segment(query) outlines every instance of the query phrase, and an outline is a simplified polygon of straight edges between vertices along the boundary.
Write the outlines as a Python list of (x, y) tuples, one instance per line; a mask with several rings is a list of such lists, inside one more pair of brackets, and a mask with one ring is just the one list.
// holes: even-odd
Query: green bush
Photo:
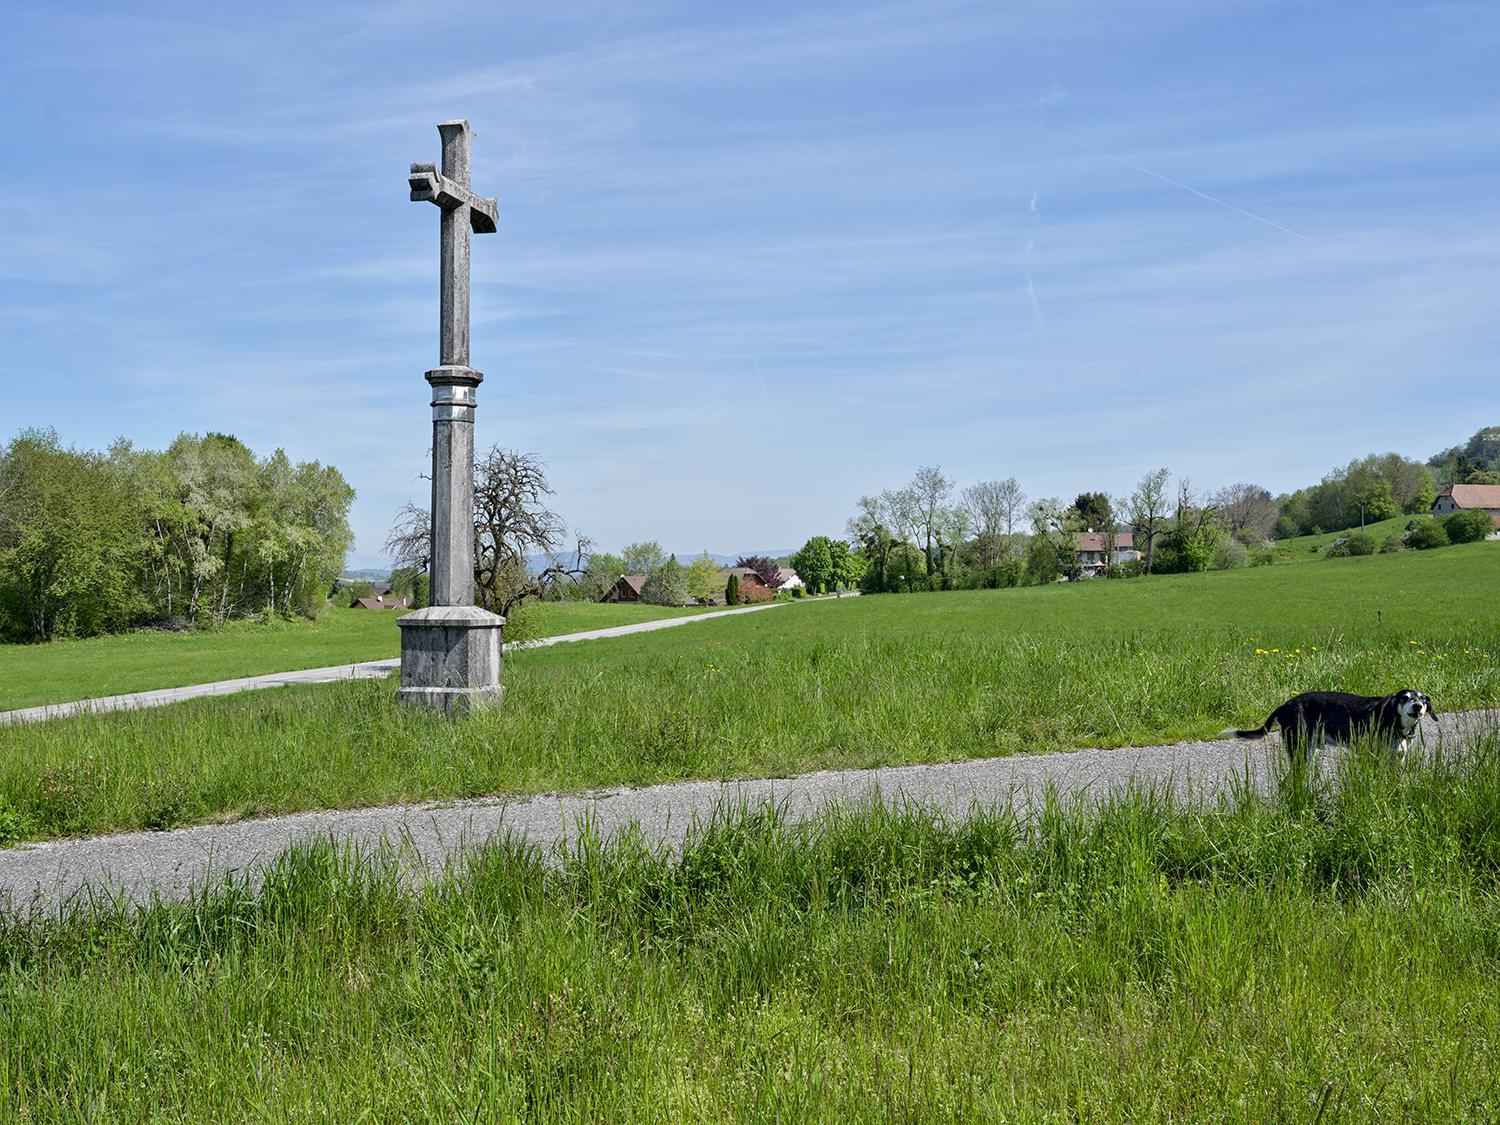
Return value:
[(25, 837), (25, 826), (20, 813), (9, 805), (4, 799), (0, 797), (0, 847), (5, 847)]
[(1046, 534), (1036, 534), (1027, 546), (1025, 568), (1025, 581), (1027, 585), (1046, 585), (1056, 581), (1059, 575), (1057, 549)]
[(1430, 518), (1411, 521), (1415, 526), (1410, 525), (1405, 537), (1406, 545), (1419, 550), (1431, 549), (1448, 545), (1450, 542), (1447, 530), (1442, 523)]
[(1219, 542), (1213, 547), (1210, 568), (1214, 570), (1224, 570), (1240, 568), (1246, 565), (1249, 552), (1243, 543), (1232, 537)]
[(1143, 576), (1145, 572), (1144, 562), (1138, 559), (1124, 561), (1112, 567), (1109, 573), (1109, 577), (1116, 578), (1135, 578)]
[(1381, 553), (1395, 553), (1404, 549), (1404, 544), (1400, 535), (1391, 535), (1384, 540), (1380, 547)]
[(725, 597), (726, 605), (731, 606), (739, 605), (741, 600), (740, 593), (740, 587), (738, 575), (732, 573), (727, 580), (725, 591)]
[(535, 599), (526, 599), (514, 605), (505, 613), (504, 640), (508, 643), (518, 643), (534, 639), (540, 633), (540, 616), (538, 610), (538, 604)]
[(1484, 510), (1471, 509), (1455, 512), (1442, 519), (1441, 523), (1451, 543), (1458, 544), (1482, 540), (1496, 530), (1493, 518)]
[(1345, 546), (1349, 555), (1354, 556), (1364, 556), (1374, 554), (1376, 547), (1375, 538), (1364, 531), (1351, 533), (1345, 540)]
[(981, 585), (985, 588), (1004, 588), (1017, 587), (1023, 584), (1025, 573), (1025, 564), (1021, 558), (1011, 558), (986, 569)]

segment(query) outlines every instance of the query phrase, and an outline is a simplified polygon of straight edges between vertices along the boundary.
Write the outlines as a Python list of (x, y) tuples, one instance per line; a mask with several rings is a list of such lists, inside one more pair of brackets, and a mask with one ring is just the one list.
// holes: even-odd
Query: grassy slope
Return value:
[[(0, 645), (0, 710), (279, 672), (383, 659), (399, 655), (398, 613), (335, 609), (315, 622), (234, 622), (211, 632), (177, 634), (149, 631), (39, 645)], [(544, 636), (632, 623), (692, 612), (654, 606), (548, 603), (535, 607), (535, 635)]]
[(1494, 875), (1500, 864), (1500, 760), (1494, 745), (1403, 775), (1377, 767), (1353, 771), (1321, 801), (1242, 799), (1198, 810), (1136, 795), (1093, 812), (1050, 812), (1030, 844), (1012, 821), (981, 815), (950, 825), (914, 811), (848, 810), (796, 831), (762, 813), (723, 822), (688, 844), (680, 862), (630, 846), (583, 846), (551, 867), (519, 848), (495, 847), (415, 896), (395, 866), (316, 849), (285, 858), (259, 895), (235, 888), (132, 916), (81, 904), (66, 922), (0, 926), (0, 1117), (6, 1120), (747, 1121), (1493, 1121), (1500, 1103), (1500, 902)]
[(1031, 750), (1169, 741), (1256, 722), (1294, 691), (1336, 687), (1378, 694), (1408, 685), (1428, 690), (1441, 709), (1500, 704), (1500, 544), (1479, 543), (1432, 552), (1327, 561), (1314, 568), (1275, 568), (1035, 589), (825, 601), (638, 637), (509, 654), (506, 706), (459, 723), (394, 707), (388, 683), (343, 684), (197, 702), (149, 712), (73, 719), (0, 730), (0, 804), (18, 812), (26, 835), (44, 836), (426, 798), (651, 783), (687, 777), (775, 776), (818, 768), (945, 760)]
[[(1279, 541), (1276, 545), (1279, 550), (1283, 548), (1291, 552), (1288, 562), (1307, 562), (1321, 559), (1323, 551), (1333, 544), (1335, 540), (1344, 537), (1359, 529), (1357, 528), (1297, 537)], [(1408, 522), (1415, 517), (1404, 514), (1390, 519), (1367, 524), (1365, 531), (1374, 538), (1377, 548), (1390, 536), (1403, 534)]]

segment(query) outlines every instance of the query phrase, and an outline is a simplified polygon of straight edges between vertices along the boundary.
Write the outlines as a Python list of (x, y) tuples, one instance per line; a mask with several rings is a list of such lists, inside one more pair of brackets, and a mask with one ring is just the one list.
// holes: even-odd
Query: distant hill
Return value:
[(365, 569), (347, 570), (340, 576), (341, 581), (389, 582), (391, 572), (390, 569), (366, 568)]
[[(741, 552), (736, 554), (717, 554), (709, 551), (709, 558), (725, 568), (731, 566), (741, 557), (763, 556), (774, 559), (789, 557), (796, 552), (797, 548), (771, 550), (765, 549)], [(697, 552), (677, 553), (676, 558), (681, 564), (688, 565), (702, 556), (702, 551)]]

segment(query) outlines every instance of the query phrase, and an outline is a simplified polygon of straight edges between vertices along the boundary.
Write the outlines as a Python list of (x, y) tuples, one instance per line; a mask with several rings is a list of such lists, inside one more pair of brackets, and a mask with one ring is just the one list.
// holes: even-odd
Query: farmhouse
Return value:
[[(1105, 569), (1105, 555), (1107, 540), (1106, 534), (1090, 530), (1074, 533), (1074, 543), (1083, 577), (1095, 577)], [(1134, 548), (1132, 531), (1120, 531), (1115, 534), (1114, 546), (1109, 565), (1113, 566), (1125, 562), (1140, 559), (1140, 552)]]
[(724, 600), (723, 586), (727, 585), (730, 575), (738, 576), (740, 598), (742, 602), (770, 601), (774, 596), (775, 590), (767, 584), (753, 569), (746, 567), (723, 568), (720, 573), (721, 589), (713, 600), (713, 604), (722, 604)]
[(613, 585), (608, 589), (600, 600), (605, 603), (637, 603), (641, 601), (641, 593), (647, 578), (646, 574), (634, 574), (632, 575), (621, 575)]
[(403, 609), (411, 607), (411, 598), (392, 596), (389, 592), (355, 599), (351, 602), (351, 608), (378, 609)]
[(1496, 530), (1500, 532), (1500, 485), (1468, 484), (1455, 484), (1444, 489), (1436, 498), (1432, 506), (1432, 515), (1443, 516), (1461, 510), (1484, 510), (1493, 518)]
[[(778, 570), (778, 584), (770, 587), (753, 569), (746, 567), (721, 568), (719, 575), (719, 591), (711, 601), (712, 604), (723, 604), (724, 596), (723, 589), (731, 575), (737, 576), (742, 600), (749, 601), (770, 600), (776, 592), (791, 590), (806, 585), (793, 569), (783, 567)], [(601, 598), (602, 603), (638, 603), (642, 601), (642, 592), (648, 577), (645, 573), (620, 576)]]

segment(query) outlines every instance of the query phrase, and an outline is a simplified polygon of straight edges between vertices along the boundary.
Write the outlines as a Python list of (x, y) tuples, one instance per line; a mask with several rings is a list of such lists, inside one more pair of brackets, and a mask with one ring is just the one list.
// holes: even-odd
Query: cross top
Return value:
[(440, 367), (469, 368), (469, 348), (470, 233), (494, 233), (497, 228), (497, 199), (477, 196), (470, 191), (470, 152), (473, 135), (467, 120), (452, 120), (437, 125), (442, 141), (441, 171), (431, 163), (412, 163), (408, 182), (411, 200), (435, 203), (441, 210), (440, 299)]
[(492, 197), (477, 197), (470, 190), (470, 152), (473, 133), (467, 120), (453, 120), (438, 125), (442, 143), (442, 172), (433, 163), (413, 163), (410, 167), (409, 185), (411, 201), (431, 201), (446, 211), (465, 207), (470, 208), (468, 218), (474, 233), (494, 233), (497, 229), (497, 199)]

